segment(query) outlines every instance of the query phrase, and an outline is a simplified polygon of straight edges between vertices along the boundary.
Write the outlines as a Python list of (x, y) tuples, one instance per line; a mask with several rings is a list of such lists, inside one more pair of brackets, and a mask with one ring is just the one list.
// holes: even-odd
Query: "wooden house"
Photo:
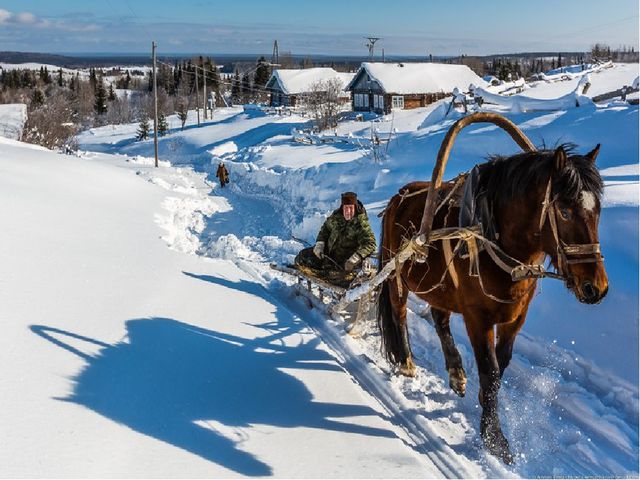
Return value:
[(464, 65), (459, 65), (432, 63), (363, 63), (345, 89), (351, 93), (353, 111), (371, 111), (383, 114), (387, 114), (396, 109), (411, 109), (425, 106), (451, 94), (454, 88), (458, 87), (460, 91), (467, 91), (470, 84), (477, 86), (486, 86), (485, 82), (468, 67)]
[[(341, 83), (343, 88), (350, 82), (353, 77), (354, 73), (340, 73), (331, 68), (309, 68), (307, 69), (275, 69), (265, 87), (270, 91), (270, 106), (295, 106), (300, 102), (303, 97), (311, 92), (316, 83), (337, 78)], [(349, 93), (343, 90), (341, 97), (342, 102), (348, 103), (350, 98)]]

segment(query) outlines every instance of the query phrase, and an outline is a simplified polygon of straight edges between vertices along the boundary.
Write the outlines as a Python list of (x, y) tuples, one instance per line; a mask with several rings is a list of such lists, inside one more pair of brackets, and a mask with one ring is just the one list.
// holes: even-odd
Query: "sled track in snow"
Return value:
[(299, 297), (293, 296), (287, 287), (282, 287), (283, 292), (279, 297), (281, 301), (285, 301), (287, 307), (298, 315), (314, 330), (334, 354), (337, 362), (352, 378), (360, 386), (375, 399), (386, 413), (390, 422), (404, 431), (412, 443), (412, 447), (421, 454), (426, 456), (446, 478), (511, 477), (515, 474), (504, 467), (496, 460), (488, 459), (491, 464), (480, 464), (457, 453), (436, 433), (423, 412), (407, 405), (407, 400), (402, 393), (394, 390), (390, 384), (388, 374), (378, 370), (376, 363), (365, 354), (357, 355), (346, 346), (339, 330), (323, 314), (320, 309), (308, 310), (308, 305), (299, 301)]

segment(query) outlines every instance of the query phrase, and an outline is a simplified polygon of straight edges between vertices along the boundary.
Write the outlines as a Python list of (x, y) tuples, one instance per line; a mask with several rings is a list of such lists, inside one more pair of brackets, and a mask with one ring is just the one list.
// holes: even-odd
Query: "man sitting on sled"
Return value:
[(336, 209), (324, 223), (317, 237), (315, 246), (304, 249), (297, 254), (295, 264), (298, 269), (313, 276), (323, 278), (333, 284), (347, 288), (356, 276), (357, 270), (365, 259), (371, 255), (376, 249), (376, 241), (364, 207), (353, 192), (342, 193), (340, 208)]

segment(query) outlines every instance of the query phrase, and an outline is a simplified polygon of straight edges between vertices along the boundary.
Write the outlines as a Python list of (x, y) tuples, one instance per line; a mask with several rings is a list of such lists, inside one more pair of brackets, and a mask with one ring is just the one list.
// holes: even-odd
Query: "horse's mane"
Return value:
[[(479, 166), (480, 170), (480, 177), (479, 186), (481, 190), (493, 204), (502, 204), (519, 195), (526, 195), (536, 185), (548, 182), (554, 163), (554, 149), (544, 149), (539, 151), (521, 153), (511, 156), (490, 156), (488, 162)], [(567, 161), (564, 169), (553, 177), (552, 193), (567, 203), (573, 203), (578, 202), (582, 191), (590, 192), (600, 198), (602, 194), (604, 185), (595, 163), (586, 157), (575, 153), (576, 146), (572, 144), (564, 144), (560, 146), (567, 152)]]

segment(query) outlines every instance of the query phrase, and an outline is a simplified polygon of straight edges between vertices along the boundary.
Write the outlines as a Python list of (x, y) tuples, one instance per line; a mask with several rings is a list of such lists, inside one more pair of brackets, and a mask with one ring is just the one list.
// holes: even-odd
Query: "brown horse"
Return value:
[[(596, 304), (607, 294), (608, 282), (598, 242), (598, 225), (603, 184), (595, 163), (600, 145), (586, 155), (579, 155), (566, 145), (553, 150), (536, 151), (522, 132), (504, 118), (497, 122), (484, 113), (478, 118), (461, 121), (453, 135), (447, 135), (440, 151), (448, 152), (457, 132), (469, 123), (488, 120), (506, 130), (521, 146), (530, 145), (529, 151), (509, 157), (494, 157), (479, 167), (477, 196), (483, 196), (497, 234), (492, 244), (480, 240), (475, 255), (462, 255), (461, 250), (442, 241), (431, 241), (423, 258), (412, 257), (383, 282), (378, 301), (378, 319), (386, 357), (403, 375), (413, 376), (415, 371), (407, 330), (407, 296), (410, 291), (429, 304), (437, 333), (440, 339), (451, 388), (461, 397), (465, 394), (466, 374), (449, 326), (450, 314), (454, 312), (462, 315), (475, 355), (480, 382), (479, 401), (482, 407), (481, 434), (486, 448), (507, 463), (514, 461), (499, 423), (497, 399), (501, 378), (511, 359), (514, 340), (525, 321), (528, 307), (536, 289), (537, 278), (513, 279), (505, 264), (533, 265), (542, 269), (541, 262), (548, 256), (558, 273), (547, 275), (563, 279), (568, 287), (582, 303)], [(390, 201), (383, 216), (381, 246), (381, 269), (419, 232), (429, 186), (428, 182), (413, 182), (404, 187)], [(459, 204), (443, 202), (433, 218), (433, 232), (444, 227), (458, 227)]]

